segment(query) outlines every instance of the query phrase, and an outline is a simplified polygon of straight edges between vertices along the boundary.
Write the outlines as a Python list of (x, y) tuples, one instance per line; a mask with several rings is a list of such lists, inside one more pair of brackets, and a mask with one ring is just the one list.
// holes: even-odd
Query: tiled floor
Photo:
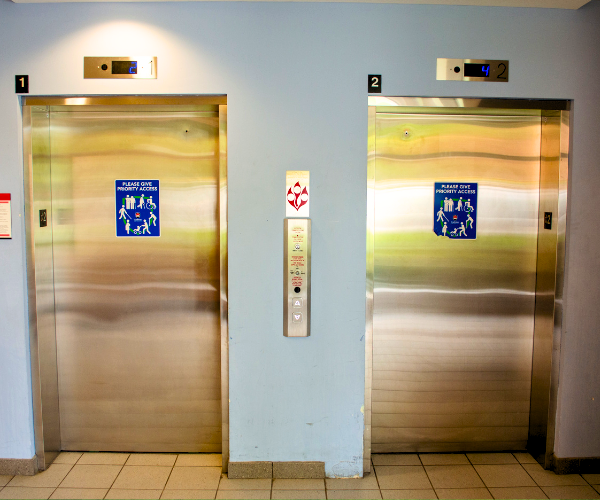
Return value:
[(48, 470), (34, 476), (0, 476), (0, 499), (272, 499), (468, 499), (472, 498), (521, 499), (600, 499), (600, 474), (558, 475), (544, 470), (527, 453), (423, 454), (394, 454), (373, 456), (373, 472), (360, 479), (228, 479), (226, 475), (221, 475), (221, 456), (212, 454), (181, 454), (62, 453)]

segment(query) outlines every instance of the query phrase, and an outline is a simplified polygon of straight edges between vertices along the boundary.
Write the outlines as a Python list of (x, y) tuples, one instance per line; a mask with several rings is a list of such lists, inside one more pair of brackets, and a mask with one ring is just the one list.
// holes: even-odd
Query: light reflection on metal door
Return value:
[[(413, 115), (377, 112), (375, 169), (372, 424), (372, 452), (500, 450), (524, 449), (527, 444), (535, 299), (540, 163), (540, 116)], [(433, 233), (434, 182), (478, 182), (477, 240), (456, 241)]]
[[(219, 297), (219, 236), (217, 203), (219, 170), (219, 121), (217, 112), (151, 111), (87, 111), (58, 107), (50, 109), (50, 130), (56, 324), (62, 450), (217, 452), (221, 450), (221, 418)], [(115, 238), (115, 179), (159, 179), (161, 188), (161, 236), (157, 238)]]

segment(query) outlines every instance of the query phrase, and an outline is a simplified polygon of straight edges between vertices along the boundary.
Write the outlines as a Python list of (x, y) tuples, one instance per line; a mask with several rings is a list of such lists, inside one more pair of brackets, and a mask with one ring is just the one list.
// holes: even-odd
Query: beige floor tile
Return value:
[(62, 482), (60, 487), (71, 488), (110, 488), (118, 475), (122, 467), (118, 465), (84, 465), (76, 464)]
[(5, 486), (0, 492), (0, 499), (11, 499), (15, 500), (20, 499), (36, 500), (41, 499), (48, 499), (53, 492), (55, 488), (29, 487), (15, 487)]
[(357, 499), (361, 500), (382, 499), (381, 494), (379, 490), (350, 490), (346, 489), (342, 490), (331, 490), (327, 489), (327, 499)]
[(314, 490), (303, 489), (301, 490), (273, 490), (271, 498), (277, 500), (292, 500), (296, 499), (301, 500), (322, 500), (326, 499), (326, 494), (324, 489)]
[(218, 488), (220, 490), (271, 490), (272, 479), (230, 479), (226, 476), (222, 476)]
[(431, 489), (432, 486), (422, 466), (375, 466), (377, 477), (379, 483), (380, 489)]
[(410, 490), (382, 490), (381, 492), (383, 499), (388, 499), (392, 500), (399, 499), (420, 500), (437, 499), (436, 495), (433, 489), (412, 489)]
[(130, 499), (153, 500), (157, 500), (160, 498), (162, 491), (161, 489), (145, 489), (141, 490), (131, 489), (110, 489), (108, 493), (105, 498), (108, 500), (119, 499)]
[(440, 489), (436, 488), (436, 492), (439, 499), (445, 499), (449, 500), (458, 499), (491, 499), (492, 497), (488, 490), (485, 488), (458, 488), (446, 489), (444, 488)]
[(489, 490), (495, 499), (517, 500), (526, 499), (545, 499), (547, 498), (543, 491), (538, 487), (510, 487), (506, 488), (489, 488)]
[(88, 500), (102, 500), (105, 496), (109, 489), (98, 489), (68, 488), (64, 488), (58, 487), (50, 497), (52, 499), (59, 499), (68, 500), (72, 499), (77, 500), (77, 499)]
[(587, 485), (586, 481), (578, 474), (557, 475), (552, 471), (544, 470), (541, 465), (537, 464), (523, 464), (523, 467), (539, 486), (562, 486)]
[(325, 481), (322, 479), (273, 479), (272, 490), (323, 490), (325, 487)]
[(127, 460), (125, 465), (130, 466), (144, 466), (148, 465), (153, 466), (173, 466), (177, 458), (177, 454), (161, 454), (163, 453), (156, 454), (136, 453), (132, 453)]
[(513, 453), (513, 455), (521, 464), (530, 463), (537, 463), (537, 462), (529, 453), (525, 452), (515, 452), (517, 453)]
[(470, 463), (465, 454), (419, 454), (419, 457), (423, 465), (469, 465)]
[(218, 490), (217, 493), (216, 499), (223, 500), (229, 499), (234, 500), (240, 499), (244, 500), (248, 499), (249, 500), (261, 500), (270, 499), (271, 494), (270, 490)]
[(336, 490), (372, 490), (379, 489), (379, 485), (375, 473), (365, 474), (364, 478), (326, 478), (325, 480), (327, 489)]
[(12, 475), (0, 475), (0, 487), (2, 487), (6, 485), (13, 477)]
[(484, 488), (485, 486), (471, 465), (448, 465), (444, 466), (424, 466), (430, 481), (435, 489), (442, 488)]
[(373, 499), (377, 499), (381, 498), (381, 492), (378, 490), (331, 490), (327, 489), (327, 498), (338, 499), (356, 499), (360, 500), (361, 499), (366, 500)]
[(167, 483), (164, 489), (184, 489), (217, 490), (221, 476), (221, 467), (174, 467)]
[(112, 487), (116, 489), (158, 489), (162, 490), (165, 486), (173, 467), (157, 466), (124, 466), (119, 474)]
[(510, 453), (468, 453), (467, 457), (472, 464), (478, 464), (476, 465), (485, 464), (495, 465), (506, 464), (517, 464), (519, 463), (515, 457)]
[[(600, 484), (600, 474), (582, 474), (582, 477), (589, 483), (593, 485), (597, 485)], [(0, 476), (0, 484), (2, 484), (1, 481), (1, 477), (3, 476)]]
[(8, 484), (8, 486), (17, 487), (58, 487), (69, 472), (72, 469), (73, 465), (67, 464), (53, 464), (46, 470), (38, 473), (32, 476), (15, 476)]
[(222, 454), (179, 454), (175, 466), (222, 466)]
[(521, 465), (475, 465), (474, 467), (487, 487), (509, 487), (532, 486), (536, 486), (536, 484), (522, 467)]
[(542, 487), (542, 489), (549, 499), (559, 499), (563, 500), (578, 499), (600, 499), (600, 494), (589, 485), (587, 486), (564, 486)]
[(375, 465), (407, 465), (405, 466), (414, 465), (421, 465), (421, 462), (417, 454), (376, 454), (372, 456), (372, 463)]
[(94, 453), (90, 452), (88, 453), (84, 453), (79, 459), (77, 463), (79, 465), (124, 465), (129, 456), (129, 453)]
[(79, 459), (83, 453), (77, 452), (61, 452), (53, 462), (55, 464), (76, 464)]
[(164, 490), (161, 496), (161, 499), (176, 500), (213, 500), (216, 496), (216, 490), (197, 490), (193, 489), (189, 490), (183, 489), (176, 490)]

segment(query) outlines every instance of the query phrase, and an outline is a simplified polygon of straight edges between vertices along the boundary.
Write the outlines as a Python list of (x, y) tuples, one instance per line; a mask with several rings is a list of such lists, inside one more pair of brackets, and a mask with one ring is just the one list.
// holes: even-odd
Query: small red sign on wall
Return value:
[(12, 238), (11, 225), (11, 197), (10, 193), (0, 193), (0, 238), (4, 239), (8, 239)]

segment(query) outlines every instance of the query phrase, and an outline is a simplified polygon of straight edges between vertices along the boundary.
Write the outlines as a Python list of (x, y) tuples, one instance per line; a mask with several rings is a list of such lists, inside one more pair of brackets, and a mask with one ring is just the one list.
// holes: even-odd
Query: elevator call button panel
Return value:
[(311, 264), (310, 260), (311, 254), (311, 220), (307, 218), (289, 218), (284, 220), (284, 337), (306, 337), (310, 335), (310, 301), (311, 287), (310, 274)]
[(157, 57), (149, 56), (124, 56), (122, 57), (84, 57), (84, 79), (98, 79), (102, 78), (117, 79), (157, 79)]

